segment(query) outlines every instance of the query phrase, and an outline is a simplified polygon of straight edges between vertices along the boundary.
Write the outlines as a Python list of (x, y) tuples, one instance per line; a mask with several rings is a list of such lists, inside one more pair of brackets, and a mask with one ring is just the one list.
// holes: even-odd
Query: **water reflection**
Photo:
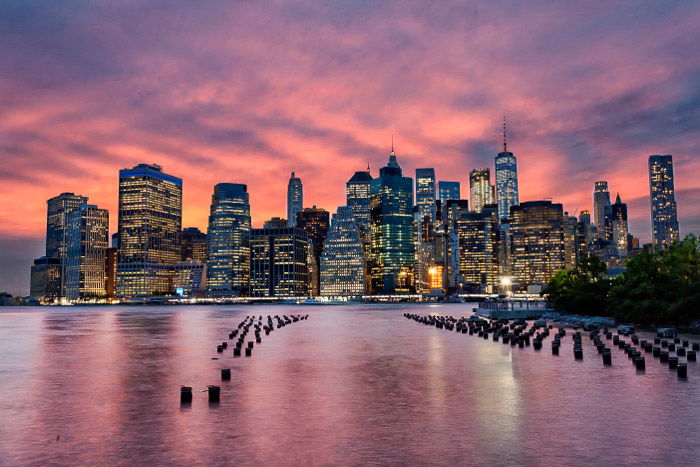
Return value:
[[(644, 374), (636, 374), (623, 352), (613, 351), (613, 367), (604, 369), (593, 347), (585, 345), (584, 361), (573, 361), (569, 340), (565, 340), (559, 357), (552, 356), (547, 345), (538, 352), (421, 325), (401, 317), (404, 310), (464, 315), (468, 306), (368, 305), (313, 307), (258, 306), (77, 308), (0, 313), (0, 336), (4, 358), (0, 362), (0, 417), (0, 464), (157, 464), (188, 465), (205, 463), (258, 465), (323, 464), (361, 465), (380, 464), (491, 465), (600, 462), (661, 464), (670, 459), (679, 464), (694, 462), (699, 454), (697, 419), (700, 414), (700, 369), (691, 363), (688, 382), (678, 381), (667, 368), (651, 360)], [(231, 349), (217, 355), (215, 348), (246, 315), (310, 313), (311, 319), (275, 331), (253, 350), (253, 358), (232, 358)], [(221, 385), (221, 403), (211, 406), (202, 390), (209, 384)], [(194, 400), (190, 406), (179, 406), (179, 385), (193, 386)], [(232, 381), (220, 381), (220, 368), (232, 368)]]

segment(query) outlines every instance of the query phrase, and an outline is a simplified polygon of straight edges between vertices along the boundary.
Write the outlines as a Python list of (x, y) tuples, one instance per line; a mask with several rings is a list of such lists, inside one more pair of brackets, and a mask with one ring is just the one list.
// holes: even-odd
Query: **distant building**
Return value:
[(594, 185), (593, 203), (594, 215), (594, 221), (597, 228), (597, 234), (599, 239), (611, 240), (611, 227), (609, 222), (611, 214), (610, 207), (611, 206), (609, 190), (607, 181), (596, 181)]
[(510, 222), (511, 244), (511, 262), (514, 290), (526, 290), (529, 285), (546, 285), (550, 278), (559, 270), (565, 269), (567, 265), (567, 257), (566, 246), (569, 242), (565, 238), (564, 218), (562, 204), (554, 204), (550, 201), (534, 201), (522, 203), (511, 208)]
[(611, 205), (611, 219), (612, 241), (615, 246), (620, 257), (626, 257), (629, 250), (629, 233), (628, 224), (627, 205), (621, 202), (621, 198), (618, 192), (615, 203)]
[(31, 268), (30, 296), (42, 301), (52, 301), (61, 297), (61, 259), (43, 256), (34, 260), (34, 264)]
[(677, 208), (675, 196), (673, 164), (672, 155), (651, 155), (649, 159), (650, 192), (651, 206), (652, 236), (652, 241), (655, 248), (666, 248), (672, 243), (679, 240), (679, 226), (677, 214)]
[(360, 229), (361, 234), (365, 235), (369, 232), (370, 222), (370, 184), (373, 179), (371, 175), (368, 167), (367, 171), (358, 171), (350, 178), (346, 184), (346, 204), (351, 208), (357, 224)]
[[(204, 290), (206, 281), (204, 277), (205, 263), (197, 260), (184, 260), (176, 263), (174, 267), (173, 288), (177, 296), (192, 298), (201, 295)], [(215, 294), (213, 296), (230, 296), (235, 294), (229, 293), (220, 293), (219, 295)]]
[(107, 298), (115, 298), (116, 292), (116, 275), (117, 259), (118, 249), (114, 247), (106, 248), (105, 257), (105, 290)]
[(51, 258), (59, 258), (61, 275), (59, 279), (61, 284), (60, 289), (60, 294), (62, 297), (64, 292), (63, 275), (65, 266), (64, 262), (67, 250), (67, 218), (69, 213), (73, 210), (78, 208), (82, 205), (87, 203), (88, 197), (83, 196), (72, 193), (64, 193), (47, 200), (47, 220), (46, 243), (46, 257)]
[(274, 217), (269, 220), (264, 222), (263, 227), (265, 229), (283, 229), (287, 227), (289, 222), (285, 219), (277, 217)]
[(443, 205), (449, 200), (457, 200), (461, 199), (460, 186), (460, 182), (454, 181), (439, 181), (438, 184), (439, 198)]
[(309, 296), (309, 268), (308, 261), (310, 244), (307, 232), (303, 229), (295, 227), (280, 227), (278, 223), (270, 222), (264, 229), (252, 229), (251, 240), (251, 296), (258, 297), (282, 297)]
[(250, 246), (251, 222), (249, 198), (246, 185), (233, 183), (219, 183), (214, 187), (208, 223), (206, 273), (206, 283), (207, 295), (211, 297), (226, 297), (244, 295), (248, 294), (250, 278)]
[(303, 188), (301, 179), (295, 176), (295, 172), (292, 172), (288, 183), (287, 196), (287, 214), (288, 226), (292, 227), (296, 226), (297, 214), (299, 212), (303, 209)]
[(64, 296), (70, 300), (106, 298), (106, 252), (109, 245), (109, 215), (107, 209), (100, 209), (95, 205), (83, 204), (69, 212), (67, 219), (67, 248), (64, 267)]
[(469, 175), (470, 187), (470, 202), (473, 212), (480, 212), (486, 205), (495, 204), (495, 189), (490, 180), (490, 171), (487, 167), (486, 169), (475, 169), (471, 171)]
[(122, 169), (119, 174), (119, 211), (118, 228), (119, 248), (117, 264), (117, 297), (139, 297), (157, 295), (164, 295), (172, 293), (172, 280), (173, 266), (180, 260), (181, 252), (178, 240), (181, 230), (182, 206), (182, 179), (164, 173), (159, 165), (140, 164), (130, 169)]
[(510, 208), (519, 204), (519, 195), (516, 158), (513, 153), (506, 150), (506, 144), (504, 139), (504, 150), (495, 157), (495, 168), (496, 184), (499, 220), (507, 219), (510, 213)]
[(297, 214), (297, 227), (304, 229), (307, 233), (310, 241), (311, 263), (310, 291), (311, 295), (316, 296), (320, 294), (320, 280), (319, 276), (320, 266), (320, 258), (328, 232), (330, 221), (328, 212), (324, 209), (314, 206), (311, 208), (305, 208)]
[(492, 293), (496, 292), (499, 279), (498, 240), (499, 236), (498, 229), (498, 215), (496, 206), (492, 205), (479, 212), (462, 212), (454, 222), (455, 228), (459, 241), (459, 260), (460, 276), (471, 292), (485, 292)]
[(421, 217), (429, 217), (434, 223), (435, 219), (436, 183), (434, 168), (417, 168), (416, 173), (415, 185), (416, 191), (416, 203)]
[(365, 277), (366, 265), (356, 218), (350, 206), (340, 206), (333, 216), (330, 228), (320, 258), (320, 294), (324, 296), (362, 296), (365, 292)]
[(207, 247), (207, 234), (203, 233), (196, 227), (186, 227), (180, 233), (180, 239), (179, 239), (181, 250), (180, 261), (198, 261), (202, 263), (206, 263)]
[(370, 269), (372, 294), (381, 294), (409, 293), (414, 291), (414, 268), (413, 219), (413, 183), (411, 179), (402, 175), (402, 170), (398, 163), (392, 146), (388, 164), (380, 170), (380, 176), (371, 181), (371, 240)]

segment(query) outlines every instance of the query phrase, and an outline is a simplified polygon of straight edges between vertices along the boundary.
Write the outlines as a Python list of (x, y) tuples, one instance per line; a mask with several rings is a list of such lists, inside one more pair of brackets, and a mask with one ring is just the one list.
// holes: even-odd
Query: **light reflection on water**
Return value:
[[(110, 307), (45, 309), (9, 308), (0, 313), (0, 390), (0, 464), (172, 464), (324, 465), (411, 464), (537, 465), (568, 464), (694, 464), (699, 457), (700, 368), (690, 361), (688, 381), (680, 381), (665, 367), (648, 356), (647, 372), (638, 375), (622, 352), (613, 348), (613, 368), (605, 368), (585, 336), (584, 361), (574, 361), (568, 335), (558, 357), (551, 355), (547, 341), (541, 353), (422, 325), (403, 318), (403, 311), (466, 315), (469, 305), (435, 305), (276, 306)], [(246, 314), (293, 314), (310, 313), (310, 319), (275, 331), (253, 350), (253, 358), (232, 358), (230, 349), (218, 355), (215, 348)], [(221, 384), (221, 404), (209, 405), (203, 391), (207, 384)], [(179, 406), (179, 385), (192, 385), (195, 391), (192, 406)], [(232, 381), (220, 382), (219, 369), (232, 368)]]

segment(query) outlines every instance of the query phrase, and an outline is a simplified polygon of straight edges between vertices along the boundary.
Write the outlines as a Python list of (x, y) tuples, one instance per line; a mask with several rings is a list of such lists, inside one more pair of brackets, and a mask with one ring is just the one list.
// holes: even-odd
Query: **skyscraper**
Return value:
[(296, 226), (297, 217), (297, 213), (303, 209), (303, 188), (301, 179), (295, 176), (295, 172), (292, 172), (288, 183), (287, 198), (287, 216), (288, 226), (292, 227)]
[(207, 295), (213, 297), (228, 297), (248, 294), (250, 277), (250, 246), (251, 222), (249, 198), (246, 185), (233, 183), (218, 183), (214, 188), (210, 210), (207, 239), (206, 282)]
[(627, 205), (621, 202), (621, 198), (618, 192), (615, 203), (611, 207), (611, 219), (612, 241), (616, 248), (618, 253), (618, 256), (623, 257), (627, 256), (628, 250), (628, 237), (629, 233), (628, 226)]
[(486, 169), (475, 169), (471, 171), (469, 175), (470, 185), (470, 202), (473, 212), (479, 212), (487, 205), (495, 203), (494, 186), (490, 184), (490, 171), (487, 167)]
[(181, 253), (178, 238), (181, 228), (182, 204), (182, 179), (164, 173), (159, 165), (140, 164), (130, 169), (120, 170), (119, 189), (119, 209), (118, 230), (119, 246), (117, 270), (117, 295), (123, 297), (132, 297), (167, 294), (171, 292), (172, 284), (172, 266), (179, 260)]
[(416, 191), (416, 203), (421, 217), (429, 217), (434, 223), (435, 217), (436, 183), (435, 176), (435, 170), (432, 168), (417, 168), (416, 173), (415, 185)]
[(324, 209), (314, 206), (311, 208), (305, 208), (297, 214), (297, 227), (304, 229), (307, 233), (310, 241), (313, 265), (311, 273), (311, 295), (319, 295), (319, 281), (320, 259), (321, 253), (324, 247), (324, 242), (328, 233), (329, 225), (329, 213)]
[(70, 300), (75, 300), (89, 298), (106, 298), (106, 253), (109, 246), (109, 217), (107, 209), (100, 209), (96, 205), (82, 204), (77, 208), (70, 211), (67, 217), (67, 232), (66, 253), (64, 269), (64, 296)]
[(408, 293), (414, 290), (413, 281), (414, 267), (413, 220), (413, 183), (411, 179), (403, 176), (392, 146), (388, 164), (380, 170), (380, 176), (371, 181), (371, 262), (370, 269), (372, 294)]
[(504, 120), (504, 128), (503, 151), (496, 156), (495, 161), (495, 170), (499, 220), (507, 219), (510, 214), (510, 208), (515, 205), (519, 204), (519, 199), (516, 157), (512, 153), (507, 151), (505, 119)]
[(657, 248), (665, 248), (675, 241), (679, 240), (679, 226), (677, 214), (677, 208), (675, 196), (673, 164), (671, 155), (650, 155), (649, 160), (650, 194), (651, 206), (652, 238), (653, 245)]
[(34, 264), (31, 267), (30, 292), (30, 296), (39, 300), (49, 302), (61, 297), (61, 263), (59, 258), (43, 256), (34, 260)]
[(359, 296), (365, 294), (365, 273), (366, 265), (357, 223), (352, 208), (348, 206), (339, 206), (337, 212), (333, 215), (331, 224), (320, 259), (320, 294), (324, 296)]
[(462, 279), (473, 292), (484, 292), (493, 293), (498, 283), (499, 277), (498, 246), (498, 213), (493, 205), (493, 209), (484, 208), (481, 212), (460, 212), (453, 224), (459, 240), (459, 268)]
[(261, 229), (252, 229), (251, 238), (251, 296), (258, 297), (296, 297), (309, 295), (309, 239), (305, 230), (297, 227), (284, 227), (274, 220)]
[(461, 199), (460, 186), (460, 182), (454, 181), (438, 181), (439, 198), (443, 205), (444, 206), (448, 200), (457, 200)]
[(610, 239), (608, 234), (609, 228), (608, 222), (606, 222), (606, 214), (608, 214), (607, 218), (609, 219), (610, 215), (610, 196), (607, 181), (596, 181), (594, 187), (593, 201), (594, 219), (597, 229), (597, 234), (599, 239), (609, 240)]
[(65, 261), (67, 250), (67, 237), (68, 233), (67, 224), (67, 218), (69, 213), (88, 201), (88, 197), (86, 197), (72, 193), (63, 193), (46, 201), (47, 202), (47, 221), (46, 244), (46, 257), (51, 258), (58, 258), (60, 275), (59, 279), (60, 287), (60, 295), (63, 296), (64, 290), (64, 277)]
[(553, 274), (567, 266), (567, 244), (573, 244), (565, 239), (565, 231), (563, 209), (561, 204), (554, 204), (550, 201), (533, 201), (520, 204), (511, 208), (510, 224), (511, 242), (511, 263), (514, 286), (519, 290), (526, 290), (529, 285), (546, 285)]
[(365, 235), (369, 232), (370, 222), (370, 185), (372, 178), (368, 167), (367, 171), (358, 171), (350, 178), (346, 184), (346, 204), (351, 208), (357, 224), (360, 229), (361, 234)]

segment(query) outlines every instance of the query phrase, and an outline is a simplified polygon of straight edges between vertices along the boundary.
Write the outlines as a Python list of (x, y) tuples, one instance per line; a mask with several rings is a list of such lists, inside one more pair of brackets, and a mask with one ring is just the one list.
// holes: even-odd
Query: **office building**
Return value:
[(615, 203), (611, 205), (611, 219), (612, 241), (616, 248), (619, 257), (626, 257), (629, 250), (629, 238), (628, 240), (629, 233), (628, 224), (627, 205), (621, 202), (621, 198), (618, 192)]
[(365, 278), (366, 264), (359, 231), (354, 212), (350, 206), (340, 206), (333, 216), (320, 258), (320, 294), (324, 296), (362, 296), (365, 292)]
[(92, 299), (102, 299), (107, 298), (106, 283), (106, 253), (109, 246), (109, 215), (107, 209), (100, 209), (95, 205), (83, 204), (69, 212), (67, 218), (66, 255), (63, 268), (64, 275), (63, 286), (63, 295), (69, 300)]
[(409, 293), (414, 291), (414, 265), (413, 222), (413, 180), (403, 175), (392, 146), (388, 164), (380, 170), (380, 176), (371, 181), (371, 246), (370, 261), (371, 289), (373, 294)]
[(181, 250), (180, 261), (198, 261), (202, 263), (206, 263), (207, 249), (207, 235), (201, 231), (196, 227), (186, 227), (180, 233), (179, 241)]
[(279, 218), (266, 223), (266, 227), (259, 229), (252, 229), (251, 240), (251, 296), (258, 297), (296, 297), (309, 295), (309, 264), (310, 246), (307, 232), (302, 228), (281, 226)]
[(311, 247), (310, 249), (311, 255), (310, 261), (314, 264), (311, 265), (311, 276), (310, 293), (314, 296), (319, 295), (320, 291), (319, 277), (320, 265), (320, 258), (328, 232), (330, 221), (328, 212), (324, 209), (314, 206), (311, 208), (306, 208), (297, 214), (297, 227), (304, 229), (307, 233)]
[(418, 168), (416, 171), (415, 185), (416, 193), (416, 203), (421, 217), (429, 217), (434, 223), (435, 217), (436, 185), (435, 172), (434, 168)]
[(287, 196), (287, 215), (288, 227), (292, 227), (296, 226), (297, 215), (303, 208), (303, 186), (300, 178), (296, 177), (295, 172), (292, 172), (288, 183)]
[(476, 293), (494, 293), (499, 280), (498, 231), (498, 213), (495, 205), (490, 205), (478, 212), (461, 212), (454, 222), (454, 228), (458, 237), (459, 253), (459, 271), (461, 279), (468, 291)]
[(460, 182), (454, 181), (439, 181), (438, 184), (439, 198), (443, 205), (449, 200), (457, 200), (461, 199), (460, 186)]
[(372, 178), (368, 167), (367, 171), (358, 171), (350, 178), (346, 184), (346, 204), (351, 208), (356, 221), (362, 235), (368, 235), (370, 224), (370, 185)]
[(666, 248), (672, 243), (679, 240), (679, 227), (675, 194), (673, 163), (671, 155), (651, 155), (649, 159), (649, 166), (652, 236), (652, 242), (655, 248)]
[(487, 167), (486, 169), (474, 169), (469, 173), (470, 189), (470, 200), (471, 207), (474, 212), (480, 212), (486, 205), (495, 204), (495, 189), (490, 180), (490, 171)]
[(611, 213), (610, 208), (610, 196), (607, 181), (596, 181), (594, 185), (593, 203), (594, 215), (594, 221), (597, 228), (597, 234), (599, 239), (610, 240), (611, 228), (609, 221)]
[(499, 220), (507, 219), (510, 213), (510, 208), (519, 204), (519, 196), (517, 170), (517, 162), (516, 158), (512, 152), (507, 151), (505, 119), (504, 120), (503, 151), (496, 156), (495, 161), (496, 190), (497, 192), (498, 214)]
[(180, 260), (181, 252), (178, 240), (181, 231), (182, 203), (182, 180), (174, 176), (164, 173), (159, 165), (140, 164), (130, 169), (122, 169), (119, 174), (119, 209), (118, 230), (119, 248), (117, 264), (117, 297), (142, 297), (172, 294), (172, 267)]
[(208, 222), (206, 272), (206, 285), (207, 295), (211, 297), (225, 297), (247, 295), (249, 290), (250, 276), (250, 244), (251, 222), (249, 198), (246, 185), (233, 183), (219, 183), (214, 188)]
[(35, 259), (31, 268), (30, 289), (30, 296), (44, 302), (53, 302), (61, 297), (61, 262), (59, 258), (42, 256), (42, 257)]

